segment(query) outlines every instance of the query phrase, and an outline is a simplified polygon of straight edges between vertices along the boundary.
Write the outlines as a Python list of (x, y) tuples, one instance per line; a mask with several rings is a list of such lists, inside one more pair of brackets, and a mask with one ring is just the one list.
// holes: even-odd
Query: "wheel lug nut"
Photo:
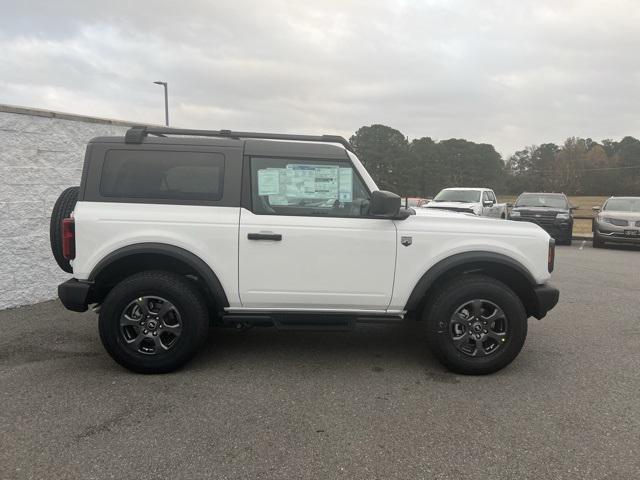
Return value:
[(145, 323), (146, 322), (142, 321), (138, 323), (142, 326), (146, 325), (145, 324)]
[(157, 336), (157, 332), (154, 331), (153, 334), (155, 336)]
[(148, 330), (146, 328), (143, 333), (146, 334), (148, 334)]
[(483, 330), (483, 333), (486, 334), (488, 333), (487, 330)]
[(480, 339), (480, 335), (478, 334), (476, 334), (476, 339)]

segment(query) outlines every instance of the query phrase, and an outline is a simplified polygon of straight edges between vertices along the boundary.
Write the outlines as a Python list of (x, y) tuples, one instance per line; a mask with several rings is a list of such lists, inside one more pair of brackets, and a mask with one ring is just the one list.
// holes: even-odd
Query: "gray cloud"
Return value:
[(172, 124), (186, 127), (251, 129), (271, 131), (350, 134), (361, 125), (385, 122), (413, 138), (426, 135), (438, 139), (457, 137), (492, 143), (505, 155), (523, 146), (548, 141), (560, 142), (572, 134), (598, 139), (639, 134), (640, 61), (638, 57), (640, 9), (635, 0), (593, 1), (497, 1), (358, 1), (288, 2), (284, 1), (100, 2), (69, 0), (11, 2), (3, 6), (0, 21), (0, 102), (148, 122), (163, 122), (162, 91), (150, 82), (160, 79), (169, 81)]

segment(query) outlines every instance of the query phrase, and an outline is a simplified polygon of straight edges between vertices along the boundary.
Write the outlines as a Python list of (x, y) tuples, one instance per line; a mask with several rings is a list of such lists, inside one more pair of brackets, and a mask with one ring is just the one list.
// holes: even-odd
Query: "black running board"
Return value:
[(274, 327), (281, 330), (319, 330), (340, 331), (351, 330), (358, 324), (380, 324), (397, 323), (403, 320), (400, 315), (356, 315), (352, 314), (289, 312), (269, 313), (228, 313), (222, 316), (222, 324), (233, 326), (253, 326)]

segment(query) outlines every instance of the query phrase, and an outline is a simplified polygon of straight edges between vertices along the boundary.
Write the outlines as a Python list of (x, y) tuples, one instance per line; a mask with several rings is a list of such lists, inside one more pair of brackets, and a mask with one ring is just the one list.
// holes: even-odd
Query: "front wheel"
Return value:
[(424, 311), (423, 315), (427, 325), (428, 343), (431, 350), (441, 363), (454, 372), (463, 374), (478, 375), (493, 373), (505, 367), (512, 362), (522, 349), (527, 333), (527, 316), (521, 300), (511, 289), (501, 282), (487, 276), (472, 274), (453, 279), (441, 287), (430, 307)]
[(140, 373), (165, 373), (177, 369), (193, 357), (205, 338), (208, 330), (208, 317), (205, 302), (193, 282), (183, 276), (161, 271), (145, 271), (127, 278), (115, 286), (109, 293), (102, 304), (99, 319), (99, 327), (100, 337), (104, 347), (116, 362), (128, 369)]

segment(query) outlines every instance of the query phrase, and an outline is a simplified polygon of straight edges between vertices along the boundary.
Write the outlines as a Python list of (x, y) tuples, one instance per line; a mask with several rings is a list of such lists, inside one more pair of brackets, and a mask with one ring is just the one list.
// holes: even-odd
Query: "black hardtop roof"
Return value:
[(140, 143), (128, 141), (126, 136), (97, 137), (90, 140), (89, 144), (102, 144), (113, 145), (119, 148), (123, 146), (140, 147), (148, 146), (154, 149), (161, 149), (165, 148), (176, 149), (196, 147), (217, 147), (242, 149), (244, 155), (276, 157), (291, 157), (323, 159), (349, 160), (347, 150), (344, 144), (331, 141), (326, 136), (324, 140), (317, 140), (318, 137), (305, 137), (304, 142), (297, 136), (293, 139), (273, 139), (267, 134), (268, 138), (261, 138), (230, 136), (179, 136), (169, 135), (155, 136), (146, 134)]
[(353, 151), (352, 145), (343, 137), (335, 135), (308, 135), (286, 134), (255, 132), (248, 132), (225, 130), (205, 130), (183, 129), (164, 127), (135, 126), (129, 129), (125, 135), (125, 143), (132, 144), (140, 144), (144, 142), (149, 135), (153, 135), (163, 137), (169, 135), (173, 135), (193, 137), (211, 137), (216, 138), (239, 139), (278, 140), (305, 142), (336, 143), (341, 145), (349, 151)]

